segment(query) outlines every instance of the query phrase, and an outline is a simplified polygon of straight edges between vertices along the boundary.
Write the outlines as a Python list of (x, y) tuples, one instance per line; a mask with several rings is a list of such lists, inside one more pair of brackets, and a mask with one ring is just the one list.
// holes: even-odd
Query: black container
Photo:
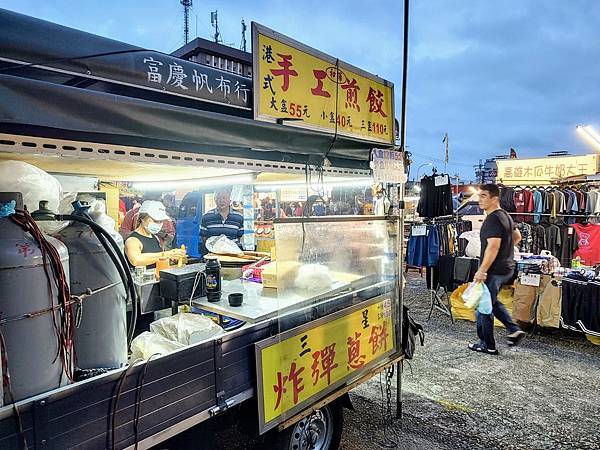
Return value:
[(216, 257), (205, 257), (206, 263), (206, 267), (205, 271), (206, 275), (206, 295), (209, 302), (218, 302), (221, 298), (221, 284), (222, 284), (220, 272), (221, 265)]
[(205, 271), (205, 264), (200, 263), (198, 264), (190, 264), (183, 267), (177, 267), (166, 269), (160, 271), (160, 295), (167, 300), (176, 302), (189, 301), (190, 297), (193, 299), (206, 295), (205, 276), (201, 273)]
[(233, 307), (241, 306), (243, 302), (243, 293), (233, 293), (228, 296), (228, 298), (230, 306), (235, 306)]

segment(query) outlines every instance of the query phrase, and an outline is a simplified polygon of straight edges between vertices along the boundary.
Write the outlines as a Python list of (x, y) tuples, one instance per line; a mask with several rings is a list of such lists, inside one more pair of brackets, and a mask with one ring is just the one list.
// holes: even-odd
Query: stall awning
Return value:
[[(370, 150), (383, 145), (346, 137), (302, 129), (289, 124), (265, 123), (242, 117), (238, 108), (210, 103), (210, 99), (177, 97), (168, 92), (155, 92), (131, 79), (140, 75), (131, 57), (142, 51), (146, 57), (172, 57), (4, 10), (0, 11), (0, 132), (13, 134), (209, 154), (283, 162), (306, 163), (320, 162), (326, 153), (333, 166), (367, 169)], [(78, 55), (95, 55), (116, 52), (108, 56), (78, 59)], [(19, 66), (15, 61), (39, 64), (35, 66)], [(111, 84), (110, 80), (128, 80), (128, 84)], [(178, 60), (205, 70), (207, 66)], [(100, 74), (102, 80), (85, 78)]]
[[(283, 125), (266, 123), (238, 117), (153, 102), (16, 77), (0, 75), (0, 132), (5, 133), (94, 142), (229, 156), (301, 163), (309, 161), (309, 155), (325, 155), (332, 142), (332, 136)], [(370, 144), (338, 136), (329, 154), (329, 158), (335, 166), (356, 168), (361, 167), (367, 168)]]

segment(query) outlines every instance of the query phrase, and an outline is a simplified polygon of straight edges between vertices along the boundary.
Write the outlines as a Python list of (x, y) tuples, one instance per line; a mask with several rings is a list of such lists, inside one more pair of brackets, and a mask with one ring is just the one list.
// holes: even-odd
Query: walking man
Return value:
[(474, 277), (474, 281), (480, 281), (485, 283), (490, 292), (492, 304), (492, 314), (483, 314), (477, 313), (477, 331), (480, 342), (468, 345), (471, 350), (494, 355), (498, 354), (494, 337), (494, 316), (503, 323), (508, 332), (508, 345), (516, 345), (524, 338), (525, 334), (514, 322), (505, 307), (498, 299), (498, 293), (501, 287), (512, 279), (514, 272), (514, 246), (520, 242), (521, 238), (520, 232), (515, 229), (512, 218), (500, 206), (500, 192), (498, 186), (493, 184), (485, 184), (480, 187), (479, 196), (479, 205), (486, 213), (486, 218), (480, 231), (481, 247), (480, 266)]

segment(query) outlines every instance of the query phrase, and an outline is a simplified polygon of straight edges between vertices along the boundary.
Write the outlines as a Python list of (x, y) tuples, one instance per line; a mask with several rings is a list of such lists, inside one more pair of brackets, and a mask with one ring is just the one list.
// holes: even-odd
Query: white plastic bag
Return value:
[(471, 231), (463, 232), (459, 237), (467, 240), (468, 242), (467, 246), (465, 250), (465, 255), (469, 257), (476, 258), (480, 257), (481, 250), (480, 233), (479, 229)]
[(223, 333), (223, 329), (209, 318), (201, 314), (187, 313), (180, 313), (173, 316), (160, 319), (150, 324), (150, 330), (155, 333), (159, 334), (165, 338), (179, 343), (185, 345), (190, 345), (216, 336)]
[[(77, 196), (77, 200), (88, 205), (88, 213), (94, 222), (95, 222), (104, 228), (113, 238), (122, 249), (123, 247), (123, 238), (116, 230), (116, 221), (106, 213), (106, 204), (104, 200), (98, 199), (89, 194), (82, 194)], [(70, 211), (73, 211), (72, 206)]]
[(146, 331), (137, 336), (131, 343), (131, 361), (141, 359), (146, 360), (151, 356), (157, 354), (167, 354), (186, 346), (179, 343), (168, 339), (156, 333)]
[(476, 308), (478, 313), (485, 314), (492, 314), (492, 307), (491, 296), (488, 288), (484, 283), (473, 281), (462, 294), (461, 296), (466, 307), (474, 309)]
[(228, 253), (239, 254), (243, 254), (243, 251), (239, 248), (237, 244), (229, 239), (224, 235), (223, 235), (209, 237), (206, 241), (206, 248), (212, 253), (219, 254)]
[(20, 161), (9, 160), (5, 161), (0, 161), (0, 192), (21, 192), (23, 197), (24, 204), (29, 212), (39, 209), (39, 202), (43, 200), (48, 201), (48, 208), (55, 212), (58, 208), (59, 203), (62, 196), (62, 188), (59, 182), (56, 178), (44, 171), (30, 164)]

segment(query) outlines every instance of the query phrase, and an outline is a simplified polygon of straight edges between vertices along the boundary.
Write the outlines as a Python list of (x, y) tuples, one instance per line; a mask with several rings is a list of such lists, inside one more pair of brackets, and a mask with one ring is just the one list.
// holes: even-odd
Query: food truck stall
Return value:
[[(0, 195), (3, 210), (0, 243), (0, 320), (3, 384), (0, 412), (0, 448), (148, 448), (225, 414), (253, 420), (255, 433), (264, 435), (271, 448), (338, 448), (343, 407), (348, 405), (347, 391), (401, 360), (399, 253), (400, 219), (382, 216), (308, 216), (273, 220), (275, 243), (261, 281), (219, 276), (220, 298), (210, 298), (206, 288), (211, 282), (205, 262), (195, 262), (195, 284), (204, 279), (204, 288), (174, 302), (148, 302), (113, 236), (76, 208), (70, 215), (28, 203), (18, 184)], [(103, 181), (167, 181), (221, 185), (235, 181), (252, 191), (266, 173), (273, 180), (303, 179), (313, 187), (338, 179), (370, 178), (369, 159), (372, 148), (394, 150), (393, 84), (253, 23), (253, 84), (237, 75), (0, 9), (0, 165), (16, 161), (52, 174), (92, 178)], [(88, 367), (85, 378), (73, 376), (86, 355), (130, 347), (144, 333), (155, 333), (157, 322), (173, 324), (189, 316), (205, 318), (219, 330), (209, 337), (191, 332), (171, 350), (151, 354), (140, 360), (118, 355), (119, 366)], [(51, 237), (42, 231), (44, 222), (71, 222)], [(141, 315), (158, 311), (163, 317), (141, 331)], [(158, 271), (159, 298), (166, 299), (163, 281), (168, 274)], [(25, 297), (51, 302), (44, 307), (27, 305)], [(96, 329), (92, 341), (83, 346), (83, 330)], [(109, 349), (103, 333), (123, 337)], [(99, 310), (92, 305), (100, 297), (112, 307)], [(230, 303), (229, 294), (242, 295), (240, 307)], [(108, 271), (114, 282), (90, 276)], [(74, 251), (78, 239), (86, 239), (87, 247)], [(26, 258), (26, 266), (11, 263), (17, 257)], [(221, 326), (235, 320), (234, 328)], [(169, 271), (176, 278), (178, 267)], [(77, 225), (79, 232), (66, 231)]]

